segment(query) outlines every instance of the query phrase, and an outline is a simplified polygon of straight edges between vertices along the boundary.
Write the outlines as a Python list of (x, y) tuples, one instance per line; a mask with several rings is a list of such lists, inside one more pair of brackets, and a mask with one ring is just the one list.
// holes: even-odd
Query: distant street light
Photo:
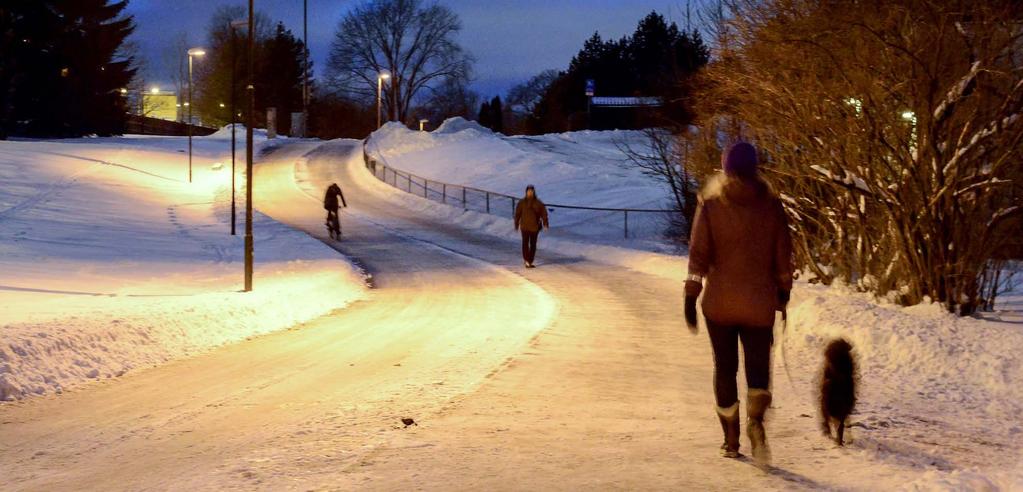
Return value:
[(159, 87), (154, 87), (149, 91), (153, 94), (159, 94), (160, 92), (160, 91)]
[(390, 78), (390, 73), (386, 71), (383, 71), (378, 74), (377, 109), (377, 129), (382, 125), (382, 93), (383, 81)]
[[(192, 48), (187, 51), (188, 57), (189, 82), (188, 87), (188, 101), (186, 105), (188, 108), (188, 144), (189, 166), (189, 183), (192, 183), (192, 141), (193, 131), (192, 127), (193, 123), (191, 105), (193, 89), (193, 57), (199, 57), (203, 56), (207, 53), (201, 48)], [(153, 92), (158, 94), (158, 88), (154, 88)]]

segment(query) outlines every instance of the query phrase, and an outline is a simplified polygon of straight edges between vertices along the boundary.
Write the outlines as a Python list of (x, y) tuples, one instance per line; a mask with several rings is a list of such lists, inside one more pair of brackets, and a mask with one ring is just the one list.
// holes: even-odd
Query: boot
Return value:
[(740, 431), (739, 402), (737, 402), (728, 407), (716, 407), (717, 412), (722, 428), (724, 436), (724, 442), (721, 447), (721, 453), (723, 457), (730, 458), (737, 458), (741, 456), (739, 452), (740, 440)]
[(757, 465), (763, 467), (769, 466), (771, 458), (764, 426), (764, 418), (767, 410), (771, 404), (772, 396), (768, 390), (751, 388), (748, 393), (747, 414), (748, 412), (747, 434), (750, 440), (753, 458)]

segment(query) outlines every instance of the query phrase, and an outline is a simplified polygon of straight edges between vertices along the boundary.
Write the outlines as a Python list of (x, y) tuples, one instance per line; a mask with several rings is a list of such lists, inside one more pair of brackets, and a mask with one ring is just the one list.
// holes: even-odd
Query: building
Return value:
[(142, 115), (154, 118), (175, 121), (179, 119), (178, 103), (176, 94), (172, 92), (166, 92), (148, 91), (143, 94), (142, 109)]

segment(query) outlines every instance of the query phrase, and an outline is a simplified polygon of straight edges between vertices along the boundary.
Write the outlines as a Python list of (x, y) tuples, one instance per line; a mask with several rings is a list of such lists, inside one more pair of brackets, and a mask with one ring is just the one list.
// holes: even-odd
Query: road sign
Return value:
[(595, 81), (592, 79), (587, 79), (585, 89), (585, 96), (591, 97), (595, 95)]

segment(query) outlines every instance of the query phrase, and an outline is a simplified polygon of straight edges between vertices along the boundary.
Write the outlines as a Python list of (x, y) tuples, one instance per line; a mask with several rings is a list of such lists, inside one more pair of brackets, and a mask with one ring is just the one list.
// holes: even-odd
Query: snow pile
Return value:
[[(246, 128), (244, 124), (237, 123), (226, 125), (220, 128), (212, 134), (202, 137), (195, 137), (206, 139), (230, 139), (232, 136), (232, 126), (235, 126), (235, 137), (242, 147), (242, 152), (244, 152), (244, 142), (246, 135)], [(262, 141), (267, 140), (267, 130), (260, 128), (253, 128), (254, 141)], [(278, 135), (277, 138), (289, 138), (285, 136)]]
[[(1010, 457), (1022, 456), (1023, 422), (1019, 417), (1023, 412), (1023, 351), (1019, 294), (1005, 296), (1002, 313), (985, 318), (952, 316), (937, 303), (908, 307), (879, 303), (867, 295), (853, 292), (842, 286), (830, 287), (799, 285), (790, 311), (788, 329), (783, 341), (787, 350), (788, 373), (776, 365), (775, 375), (792, 381), (776, 380), (776, 384), (795, 384), (798, 392), (808, 395), (801, 411), (816, 416), (815, 401), (824, 348), (831, 339), (842, 337), (852, 343), (859, 366), (858, 411), (852, 418), (852, 448), (887, 460), (896, 459), (916, 467), (939, 470), (906, 487), (910, 490), (995, 490), (988, 483), (1011, 488), (1023, 485), (1023, 475), (1007, 475), (1004, 468), (985, 469)], [(950, 446), (964, 446), (972, 451), (952, 462)]]
[(447, 118), (439, 127), (431, 133), (438, 134), (451, 134), (466, 131), (471, 131), (480, 134), (493, 134), (494, 132), (474, 121), (467, 120), (461, 117)]
[[(238, 192), (238, 236), (230, 236), (230, 148), (217, 139), (196, 139), (192, 184), (187, 183), (186, 139), (148, 137), (0, 143), (0, 260), (0, 401), (63, 390), (87, 380), (114, 377), (134, 368), (150, 366), (256, 335), (283, 329), (339, 309), (365, 294), (363, 274), (324, 244), (256, 213), (255, 219), (255, 292), (242, 294), (243, 266), (244, 192)], [(244, 175), (238, 173), (238, 188), (244, 190)]]
[[(433, 180), (472, 187), (517, 197), (522, 196), (527, 185), (534, 184), (540, 197), (548, 204), (617, 208), (671, 209), (668, 189), (654, 178), (645, 174), (629, 161), (623, 146), (641, 150), (648, 148), (648, 138), (641, 131), (586, 131), (535, 136), (506, 136), (492, 132), (464, 119), (452, 117), (431, 133), (414, 131), (392, 122), (370, 135), (367, 151), (386, 165)], [(624, 216), (621, 212), (580, 210), (552, 207), (551, 216), (552, 227), (591, 239), (615, 241), (623, 236)], [(667, 222), (665, 213), (630, 213), (629, 218), (630, 237), (663, 242)], [(493, 207), (511, 214), (510, 202), (505, 199)]]

